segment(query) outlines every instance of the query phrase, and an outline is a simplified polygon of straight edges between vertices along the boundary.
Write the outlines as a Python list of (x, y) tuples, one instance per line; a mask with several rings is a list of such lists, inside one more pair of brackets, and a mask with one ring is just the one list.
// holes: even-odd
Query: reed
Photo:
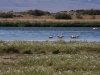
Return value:
[(45, 22), (47, 21), (43, 22), (23, 22), (19, 21), (21, 22), (0, 22), (0, 27), (100, 27), (100, 22)]

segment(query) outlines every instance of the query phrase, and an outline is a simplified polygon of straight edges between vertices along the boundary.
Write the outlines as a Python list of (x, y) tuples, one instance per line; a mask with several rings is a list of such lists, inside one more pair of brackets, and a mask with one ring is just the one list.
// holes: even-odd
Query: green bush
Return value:
[(0, 13), (0, 17), (3, 18), (13, 18), (14, 14), (13, 16), (13, 13), (8, 13), (10, 12), (6, 13)]
[(26, 50), (21, 53), (25, 54), (34, 54), (30, 51), (32, 50)]
[(36, 16), (41, 16), (46, 14), (46, 12), (43, 12), (45, 11), (34, 9), (36, 10), (30, 10), (29, 9), (28, 14)]
[(52, 52), (53, 54), (57, 54), (61, 52), (57, 49), (58, 50), (53, 50)]
[(72, 19), (71, 15), (63, 13), (58, 13), (55, 15), (55, 19)]
[(0, 51), (2, 53), (9, 53), (7, 54), (11, 53), (11, 54), (15, 53), (19, 54), (20, 53), (18, 49), (16, 47), (12, 46), (5, 46), (7, 47), (3, 48), (4, 49)]

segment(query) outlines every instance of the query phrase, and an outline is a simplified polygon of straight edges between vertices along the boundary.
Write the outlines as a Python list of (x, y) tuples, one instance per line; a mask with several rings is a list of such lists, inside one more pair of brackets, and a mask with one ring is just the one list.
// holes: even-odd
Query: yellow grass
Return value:
[(11, 18), (6, 19), (0, 18), (0, 22), (16, 22), (20, 21), (27, 22), (25, 21), (31, 22), (35, 22), (33, 21), (40, 22), (45, 22), (43, 21), (52, 22), (100, 22), (100, 19), (77, 19), (67, 20), (59, 19), (61, 20), (53, 19), (40, 19), (42, 18), (38, 19), (33, 19), (21, 18), (15, 18), (9, 19)]
[(84, 14), (83, 19), (76, 19), (75, 15), (74, 17), (73, 15), (71, 20), (57, 19), (54, 18), (49, 16), (33, 17), (27, 17), (23, 16), (25, 17), (22, 17), (18, 18), (20, 17), (8, 18), (0, 18), (0, 22), (16, 22), (20, 21), (27, 22), (25, 21), (31, 22), (35, 22), (33, 21), (40, 22), (45, 22), (43, 21), (52, 22), (100, 22), (100, 15), (96, 15), (94, 20), (93, 18), (92, 20), (91, 16), (87, 15), (85, 15)]

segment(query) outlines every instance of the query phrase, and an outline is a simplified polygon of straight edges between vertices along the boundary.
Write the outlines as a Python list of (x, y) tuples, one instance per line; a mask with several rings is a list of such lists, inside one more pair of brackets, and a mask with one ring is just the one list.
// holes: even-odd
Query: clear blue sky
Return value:
[(28, 10), (33, 9), (31, 10), (38, 9), (46, 11), (54, 12), (63, 11), (69, 10), (84, 9), (100, 9), (100, 0), (0, 0), (0, 10), (7, 11), (13, 10), (14, 11), (19, 11)]

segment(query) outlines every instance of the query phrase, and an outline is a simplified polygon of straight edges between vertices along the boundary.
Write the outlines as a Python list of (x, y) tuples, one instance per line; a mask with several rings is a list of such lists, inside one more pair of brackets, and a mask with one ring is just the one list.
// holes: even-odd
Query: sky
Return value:
[(13, 11), (11, 10), (16, 11), (32, 10), (37, 9), (45, 11), (53, 12), (66, 11), (72, 10), (85, 9), (100, 9), (100, 0), (0, 0), (0, 10), (5, 11)]

